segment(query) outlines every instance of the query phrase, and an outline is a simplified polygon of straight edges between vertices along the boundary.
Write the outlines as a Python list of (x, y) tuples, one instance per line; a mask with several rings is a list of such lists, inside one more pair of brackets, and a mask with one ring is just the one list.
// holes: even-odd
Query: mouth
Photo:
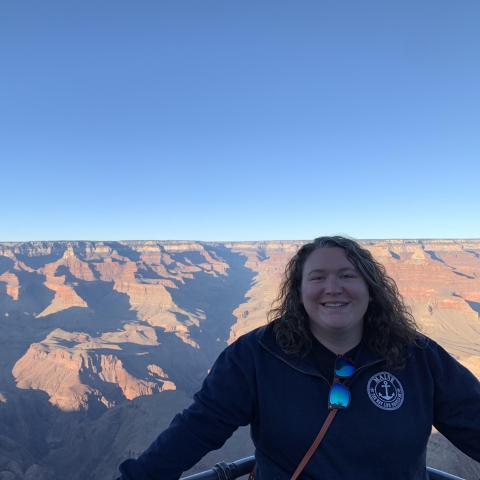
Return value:
[(321, 305), (328, 308), (337, 308), (342, 307), (348, 305), (348, 303), (340, 302), (328, 302), (326, 303), (322, 303)]

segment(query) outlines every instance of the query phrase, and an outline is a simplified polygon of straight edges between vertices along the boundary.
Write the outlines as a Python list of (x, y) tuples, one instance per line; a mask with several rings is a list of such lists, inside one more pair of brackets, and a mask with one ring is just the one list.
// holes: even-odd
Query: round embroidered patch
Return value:
[(380, 408), (386, 410), (396, 410), (402, 405), (404, 398), (404, 391), (402, 385), (396, 377), (387, 372), (382, 372), (371, 377), (367, 384), (367, 391), (370, 398), (375, 405)]

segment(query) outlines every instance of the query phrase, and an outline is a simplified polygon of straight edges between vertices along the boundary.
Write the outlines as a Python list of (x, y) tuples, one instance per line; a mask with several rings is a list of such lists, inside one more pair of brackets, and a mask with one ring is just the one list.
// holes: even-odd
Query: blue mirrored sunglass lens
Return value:
[(329, 399), (330, 405), (334, 408), (345, 408), (349, 406), (350, 400), (350, 394), (348, 390), (341, 384), (334, 384), (330, 391)]
[(352, 362), (348, 359), (346, 359), (342, 357), (336, 359), (335, 366), (335, 374), (339, 377), (345, 378), (351, 376), (354, 372), (355, 368)]

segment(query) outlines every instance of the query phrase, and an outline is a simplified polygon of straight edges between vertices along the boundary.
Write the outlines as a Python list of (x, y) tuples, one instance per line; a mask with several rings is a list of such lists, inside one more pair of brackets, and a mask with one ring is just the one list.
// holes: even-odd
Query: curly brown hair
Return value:
[(287, 354), (294, 356), (306, 356), (312, 347), (312, 338), (309, 326), (309, 318), (301, 300), (301, 289), (303, 269), (307, 259), (313, 251), (322, 248), (344, 248), (348, 258), (362, 274), (369, 287), (369, 292), (372, 299), (365, 313), (363, 339), (371, 350), (384, 358), (386, 367), (403, 368), (409, 355), (409, 347), (415, 343), (419, 332), (419, 328), (409, 309), (404, 303), (394, 280), (388, 276), (384, 266), (376, 261), (370, 252), (352, 239), (340, 236), (324, 236), (302, 246), (288, 263), (285, 269), (285, 276), (278, 295), (267, 315), (268, 321), (272, 323), (275, 337), (277, 342)]

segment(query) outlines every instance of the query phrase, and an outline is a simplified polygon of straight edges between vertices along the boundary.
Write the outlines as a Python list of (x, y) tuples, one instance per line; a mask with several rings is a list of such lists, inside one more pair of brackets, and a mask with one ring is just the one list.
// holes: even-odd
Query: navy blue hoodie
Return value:
[[(209, 451), (220, 448), (239, 426), (250, 425), (257, 464), (255, 480), (288, 480), (317, 435), (329, 412), (327, 402), (330, 386), (309, 355), (300, 359), (287, 356), (276, 343), (271, 331), (271, 325), (245, 334), (221, 353), (190, 407), (174, 418), (171, 424), (138, 459), (128, 459), (120, 465), (123, 480), (173, 480), (192, 467)], [(356, 374), (347, 380), (352, 399), (349, 407), (338, 412), (320, 445), (301, 474), (300, 479), (350, 480), (427, 480), (426, 461), (426, 446), (433, 425), (457, 447), (472, 458), (480, 462), (480, 382), (433, 340), (422, 337), (418, 346), (413, 346), (405, 368), (401, 370), (390, 369), (362, 343), (355, 355)]]

